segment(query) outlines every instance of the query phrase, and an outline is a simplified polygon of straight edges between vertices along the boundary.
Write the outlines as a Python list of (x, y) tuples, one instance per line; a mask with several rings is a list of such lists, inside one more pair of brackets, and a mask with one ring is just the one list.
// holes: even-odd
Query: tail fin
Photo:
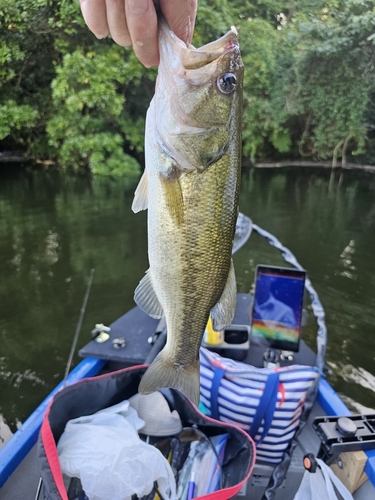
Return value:
[(148, 394), (156, 391), (162, 388), (171, 388), (178, 389), (197, 405), (199, 404), (200, 396), (200, 379), (199, 360), (192, 364), (184, 366), (176, 364), (161, 353), (159, 353), (142, 378), (139, 387), (140, 394)]

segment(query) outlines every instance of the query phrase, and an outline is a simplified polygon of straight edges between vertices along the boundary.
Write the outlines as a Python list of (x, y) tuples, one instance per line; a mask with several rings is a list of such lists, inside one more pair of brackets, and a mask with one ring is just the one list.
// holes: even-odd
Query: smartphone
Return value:
[(251, 340), (255, 343), (271, 348), (298, 352), (301, 333), (301, 327), (304, 291), (306, 272), (291, 268), (258, 265), (255, 274), (255, 289), (251, 322)]

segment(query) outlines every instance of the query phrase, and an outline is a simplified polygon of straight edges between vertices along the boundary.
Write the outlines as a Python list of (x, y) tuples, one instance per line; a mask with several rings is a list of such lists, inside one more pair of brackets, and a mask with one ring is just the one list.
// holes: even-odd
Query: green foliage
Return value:
[(277, 66), (279, 62), (275, 48), (280, 37), (278, 31), (266, 20), (249, 18), (242, 23), (240, 32), (246, 76), (244, 83), (244, 129), (243, 133), (244, 143), (244, 154), (254, 161), (256, 156), (264, 149), (267, 139), (280, 151), (287, 151), (289, 146), (288, 132), (283, 126), (284, 117), (283, 112), (283, 106), (277, 103), (277, 95), (273, 90), (274, 81), (277, 77)]
[(368, 131), (374, 126), (366, 122), (366, 112), (371, 94), (375, 89), (374, 64), (375, 46), (374, 42), (375, 22), (375, 8), (372, 0), (341, 0), (324, 6), (318, 16), (310, 22), (301, 22), (299, 26), (300, 34), (299, 47), (300, 51), (294, 69), (296, 76), (296, 95), (306, 116), (311, 117), (311, 131), (309, 132), (310, 148), (322, 158), (331, 157), (335, 146), (346, 139), (351, 139), (352, 154), (357, 154), (364, 151)]
[(139, 175), (139, 165), (136, 159), (123, 151), (123, 137), (119, 134), (105, 132), (99, 133), (70, 135), (63, 141), (59, 153), (60, 162), (65, 166), (74, 169), (78, 167), (88, 167), (94, 174), (113, 175), (123, 175), (128, 177), (130, 181), (134, 181)]
[(135, 176), (139, 171), (139, 163), (122, 150), (127, 143), (128, 150), (134, 150), (139, 153), (143, 152), (144, 120), (142, 115), (133, 117), (133, 107), (127, 104), (127, 94), (131, 89), (139, 87), (145, 70), (135, 58), (134, 53), (114, 45), (100, 47), (95, 51), (85, 52), (78, 50), (64, 56), (61, 64), (56, 71), (56, 77), (52, 83), (52, 93), (54, 112), (47, 125), (47, 129), (50, 145), (56, 149), (56, 154), (61, 164), (67, 167), (89, 167), (94, 173), (121, 174)]
[[(375, 9), (373, 0), (307, 0), (300, 2), (285, 0), (200, 0), (193, 43), (197, 46), (212, 41), (225, 33), (232, 24), (238, 28), (245, 69), (243, 146), (245, 155), (253, 160), (274, 157), (300, 158), (306, 154), (315, 159), (346, 155), (359, 155), (364, 161), (375, 158), (375, 128), (372, 98), (375, 94)], [(139, 173), (139, 162), (143, 162), (144, 117), (153, 93), (156, 69), (145, 69), (136, 59), (132, 50), (119, 47), (109, 39), (97, 40), (84, 25), (77, 0), (61, 0), (54, 2), (46, 0), (0, 0), (0, 146), (20, 148), (40, 158), (56, 160), (63, 168), (85, 168), (97, 173), (116, 175), (121, 174), (131, 178)]]
[(26, 105), (18, 105), (15, 101), (9, 100), (0, 106), (0, 140), (8, 136), (12, 130), (19, 130), (23, 127), (31, 128), (35, 125), (35, 120), (38, 116), (38, 112), (30, 106)]
[(52, 158), (65, 168), (90, 168), (93, 172), (127, 176), (132, 179), (139, 174), (140, 166), (134, 155), (141, 155), (143, 150), (144, 124), (145, 111), (152, 94), (156, 70), (147, 71), (136, 59), (132, 51), (118, 46), (109, 40), (97, 41), (84, 24), (77, 1), (71, 0), (52, 2), (45, 0), (26, 0), (17, 3), (2, 0), (0, 11), (1, 30), (0, 35), (0, 139), (8, 137), (4, 144), (22, 145), (27, 152), (43, 158)]

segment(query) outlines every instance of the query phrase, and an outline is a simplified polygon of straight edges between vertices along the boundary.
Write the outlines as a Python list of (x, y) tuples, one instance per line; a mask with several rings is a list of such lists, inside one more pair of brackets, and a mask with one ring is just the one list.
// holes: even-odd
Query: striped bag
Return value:
[(207, 409), (210, 416), (221, 421), (235, 424), (249, 433), (256, 443), (257, 451), (257, 461), (273, 464), (279, 463), (287, 446), (294, 436), (298, 426), (307, 392), (319, 375), (319, 370), (315, 367), (296, 365), (287, 367), (269, 368), (259, 368), (226, 358), (201, 347), (200, 353), (201, 371), (201, 400)]

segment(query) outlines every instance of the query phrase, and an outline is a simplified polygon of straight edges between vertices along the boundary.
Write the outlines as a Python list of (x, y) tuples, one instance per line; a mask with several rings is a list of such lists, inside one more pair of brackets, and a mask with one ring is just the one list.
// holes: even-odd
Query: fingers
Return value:
[(116, 43), (123, 46), (131, 46), (131, 41), (127, 27), (125, 15), (125, 0), (80, 0), (82, 14), (87, 25), (97, 38), (102, 38), (110, 34)]
[(87, 26), (98, 38), (102, 38), (110, 34), (116, 43), (122, 46), (132, 46), (137, 57), (146, 67), (157, 65), (159, 60), (157, 22), (155, 3), (160, 5), (161, 10), (171, 28), (179, 38), (188, 43), (192, 40), (197, 8), (197, 0), (80, 0), (82, 13)]
[(106, 6), (106, 12), (109, 30), (110, 33), (114, 41), (118, 44), (122, 46), (128, 46), (132, 45), (131, 38), (129, 34), (125, 10), (125, 0), (105, 0)]
[(159, 64), (159, 57), (157, 33), (157, 17), (153, 0), (125, 0), (125, 11), (128, 29), (131, 39), (134, 52), (142, 64), (147, 67), (153, 66)]
[(160, 0), (160, 7), (172, 31), (182, 40), (187, 43), (191, 43), (193, 36), (195, 22), (197, 9), (197, 0)]
[(109, 30), (107, 21), (105, 0), (80, 0), (82, 14), (85, 21), (90, 30), (94, 33), (97, 38), (103, 38), (109, 34)]

